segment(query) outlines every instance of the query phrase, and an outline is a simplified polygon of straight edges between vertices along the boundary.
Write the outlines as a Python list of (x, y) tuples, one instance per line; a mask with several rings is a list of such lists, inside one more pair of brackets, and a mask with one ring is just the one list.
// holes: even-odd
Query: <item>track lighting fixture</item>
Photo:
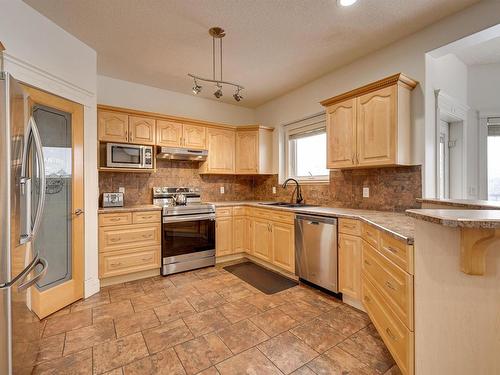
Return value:
[[(222, 38), (226, 35), (224, 30), (219, 27), (212, 27), (209, 31), (209, 33), (212, 37), (213, 57), (212, 61), (213, 69), (213, 78), (211, 79), (205, 78), (189, 73), (188, 76), (194, 79), (194, 83), (192, 91), (195, 95), (201, 91), (202, 87), (196, 81), (201, 81), (206, 82), (215, 83), (217, 89), (214, 93), (214, 96), (218, 99), (223, 96), (222, 87), (224, 85), (231, 86), (235, 87), (237, 91), (233, 96), (234, 99), (239, 102), (244, 98), (239, 92), (245, 88), (238, 84), (222, 80)], [(220, 40), (219, 41), (219, 49), (220, 55), (219, 59), (220, 67), (220, 75), (219, 79), (216, 79), (216, 39)]]

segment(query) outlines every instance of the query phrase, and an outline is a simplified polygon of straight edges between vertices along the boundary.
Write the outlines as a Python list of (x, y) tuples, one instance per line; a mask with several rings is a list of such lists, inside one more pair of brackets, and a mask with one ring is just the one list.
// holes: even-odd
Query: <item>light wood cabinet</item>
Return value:
[(254, 219), (253, 241), (254, 249), (253, 255), (266, 261), (272, 261), (271, 255), (272, 243), (271, 235), (270, 224), (268, 220), (258, 219)]
[(248, 219), (244, 216), (233, 216), (233, 245), (234, 253), (240, 253), (248, 251), (248, 239), (247, 241), (248, 233)]
[(98, 113), (98, 127), (99, 141), (104, 142), (131, 143), (150, 145), (155, 145), (156, 119), (145, 117), (134, 116), (119, 112), (99, 110)]
[(233, 253), (233, 222), (232, 217), (217, 217), (216, 222), (216, 256), (221, 256), (228, 255)]
[(397, 74), (321, 102), (326, 107), (327, 119), (327, 166), (332, 169), (351, 168), (397, 165), (411, 165), (411, 134), (410, 111), (410, 92), (418, 83), (402, 74)]
[(126, 114), (117, 112), (99, 111), (98, 114), (98, 127), (99, 139), (100, 141), (111, 142), (124, 143), (128, 142), (128, 132), (129, 126), (128, 122), (130, 117)]
[(126, 212), (99, 213), (99, 278), (102, 279), (149, 270), (159, 269), (161, 262), (161, 211), (124, 211)]
[(327, 114), (327, 167), (333, 169), (354, 166), (356, 161), (356, 99), (350, 99), (343, 102), (328, 107), (326, 112)]
[(236, 174), (272, 174), (272, 130), (260, 127), (255, 130), (246, 130), (236, 129), (236, 141), (235, 152), (236, 162)]
[(161, 120), (157, 120), (157, 146), (174, 147), (182, 147), (183, 125), (179, 123)]
[(200, 173), (225, 174), (235, 174), (235, 131), (231, 130), (212, 128), (207, 128), (207, 139), (208, 157), (206, 161), (201, 164)]
[(292, 273), (295, 273), (295, 250), (294, 244), (295, 238), (293, 225), (274, 222), (271, 223), (272, 243), (272, 258), (273, 264), (278, 266)]
[(182, 146), (187, 148), (196, 149), (206, 149), (206, 128), (201, 126), (183, 124), (183, 134), (182, 139), (183, 141)]
[(154, 119), (145, 117), (129, 116), (129, 142), (132, 143), (147, 145), (154, 145), (156, 137), (156, 120)]
[(338, 253), (339, 271), (339, 291), (357, 300), (361, 300), (361, 249), (362, 241), (360, 237), (347, 234), (340, 234), (339, 237)]

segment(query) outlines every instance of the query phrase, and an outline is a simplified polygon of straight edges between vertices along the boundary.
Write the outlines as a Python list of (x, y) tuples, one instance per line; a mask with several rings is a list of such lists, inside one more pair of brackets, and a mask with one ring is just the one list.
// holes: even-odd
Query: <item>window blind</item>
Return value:
[(489, 136), (500, 136), (500, 117), (491, 117), (487, 119), (488, 135)]

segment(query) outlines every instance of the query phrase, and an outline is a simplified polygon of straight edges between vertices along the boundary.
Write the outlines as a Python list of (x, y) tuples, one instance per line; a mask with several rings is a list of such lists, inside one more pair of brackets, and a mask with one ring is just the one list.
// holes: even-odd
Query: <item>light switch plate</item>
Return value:
[(363, 198), (369, 198), (370, 194), (369, 189), (369, 187), (363, 187)]
[(272, 194), (276, 194), (276, 188), (274, 185), (272, 188)]
[(224, 194), (225, 192), (224, 186), (221, 186), (220, 189), (220, 194)]
[(123, 193), (125, 193), (125, 187), (119, 187), (118, 192)]

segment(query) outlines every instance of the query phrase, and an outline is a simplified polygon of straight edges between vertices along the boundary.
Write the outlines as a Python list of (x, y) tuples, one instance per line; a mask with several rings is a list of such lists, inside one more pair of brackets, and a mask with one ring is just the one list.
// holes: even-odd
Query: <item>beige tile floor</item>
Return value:
[(401, 374), (382, 341), (366, 315), (323, 293), (302, 285), (268, 296), (219, 267), (198, 270), (166, 277), (156, 277), (103, 288), (100, 293), (85, 300), (79, 301), (46, 319), (41, 346), (34, 374), (110, 374), (114, 375), (145, 374), (222, 374), (303, 374)]

